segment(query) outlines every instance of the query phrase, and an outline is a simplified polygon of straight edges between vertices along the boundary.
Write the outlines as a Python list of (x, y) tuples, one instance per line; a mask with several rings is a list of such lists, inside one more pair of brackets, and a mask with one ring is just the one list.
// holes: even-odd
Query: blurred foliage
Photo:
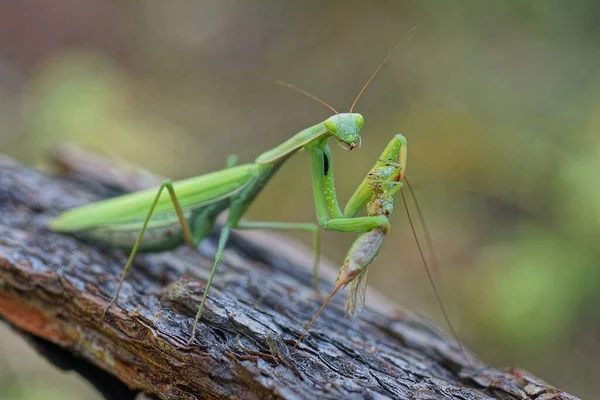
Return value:
[(49, 366), (26, 341), (12, 333), (7, 326), (0, 325), (0, 338), (2, 338), (0, 345), (0, 399), (5, 400), (64, 400), (95, 399), (100, 397), (90, 383), (80, 379), (74, 372), (67, 373)]
[[(386, 52), (414, 25), (418, 31), (389, 62), (355, 107), (366, 117), (362, 149), (347, 153), (334, 147), (336, 179), (342, 199), (352, 192), (393, 134), (401, 131), (410, 141), (408, 175), (417, 192), (442, 264), (436, 275), (460, 337), (489, 363), (524, 367), (564, 389), (584, 397), (600, 392), (600, 347), (596, 340), (600, 333), (600, 268), (600, 187), (596, 182), (600, 168), (600, 61), (597, 17), (600, 6), (596, 1), (519, 0), (411, 1), (185, 1), (181, 2), (96, 0), (85, 3), (28, 0), (0, 4), (0, 101), (0, 148), (26, 162), (40, 163), (56, 143), (69, 140), (126, 158), (175, 179), (221, 168), (228, 153), (238, 153), (246, 161), (329, 114), (321, 105), (273, 83), (276, 78), (291, 82), (330, 102), (335, 107), (345, 111)], [(405, 216), (396, 211), (392, 222), (394, 227), (371, 274), (371, 285), (406, 307), (427, 314), (444, 326), (417, 254)], [(290, 159), (249, 212), (250, 220), (314, 221), (308, 160), (302, 154)], [(354, 237), (329, 232), (325, 236), (324, 253), (334, 260), (342, 260)], [(310, 238), (299, 233), (298, 238), (310, 245)]]

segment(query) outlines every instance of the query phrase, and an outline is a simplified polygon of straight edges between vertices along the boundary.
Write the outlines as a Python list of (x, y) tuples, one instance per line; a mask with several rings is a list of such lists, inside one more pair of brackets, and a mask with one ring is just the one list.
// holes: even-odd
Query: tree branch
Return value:
[(200, 244), (198, 253), (184, 247), (172, 252), (139, 256), (124, 286), (119, 302), (102, 321), (101, 315), (114, 291), (127, 255), (119, 250), (99, 247), (45, 229), (46, 221), (63, 210), (127, 190), (138, 189), (157, 182), (158, 177), (118, 163), (67, 148), (58, 154), (61, 174), (53, 177), (21, 166), (8, 158), (0, 156), (0, 316), (33, 342), (44, 355), (63, 368), (74, 369), (95, 384), (110, 399), (132, 398), (135, 391), (143, 391), (160, 398), (331, 399), (367, 398), (464, 399), (576, 399), (519, 370), (501, 371), (488, 366), (470, 355), (467, 362), (452, 340), (426, 321), (407, 312), (390, 311), (395, 307), (377, 298), (359, 317), (343, 319), (343, 295), (335, 298), (297, 350), (292, 346), (320, 303), (311, 287), (310, 269), (297, 260), (310, 259), (302, 251), (293, 258), (290, 244), (267, 234), (237, 234), (232, 237), (207, 302), (194, 345), (186, 345), (215, 250), (215, 235)]

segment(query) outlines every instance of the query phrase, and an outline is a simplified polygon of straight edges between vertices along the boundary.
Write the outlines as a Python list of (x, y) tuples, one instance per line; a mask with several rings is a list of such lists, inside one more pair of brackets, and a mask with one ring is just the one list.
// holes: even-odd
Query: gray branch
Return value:
[(100, 317), (114, 291), (127, 255), (123, 252), (86, 243), (48, 230), (44, 224), (62, 210), (156, 183), (158, 178), (123, 164), (69, 149), (59, 152), (60, 174), (48, 175), (22, 166), (6, 157), (0, 157), (0, 316), (31, 341), (47, 358), (63, 368), (74, 369), (91, 381), (110, 399), (129, 398), (139, 390), (160, 398), (329, 399), (575, 399), (523, 371), (494, 369), (467, 353), (468, 360), (458, 350), (455, 341), (423, 319), (407, 312), (396, 311), (382, 300), (374, 301), (359, 317), (343, 318), (344, 300), (341, 294), (332, 302), (297, 349), (293, 345), (321, 301), (312, 289), (310, 270), (299, 261), (304, 253), (275, 236), (235, 234), (228, 246), (206, 306), (195, 343), (186, 345), (215, 250), (215, 235), (201, 243), (197, 252), (184, 247), (172, 252), (139, 256), (124, 286), (118, 306), (112, 308), (104, 320)]

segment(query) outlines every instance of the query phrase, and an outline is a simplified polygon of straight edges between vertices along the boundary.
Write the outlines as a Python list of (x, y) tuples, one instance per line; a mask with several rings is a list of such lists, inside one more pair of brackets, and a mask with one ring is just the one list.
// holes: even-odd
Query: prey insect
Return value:
[[(226, 169), (175, 182), (166, 179), (159, 188), (153, 188), (79, 207), (64, 213), (50, 222), (50, 229), (76, 235), (84, 239), (100, 242), (131, 251), (114, 295), (106, 308), (105, 313), (116, 303), (124, 281), (137, 253), (169, 250), (184, 243), (195, 248), (201, 240), (209, 235), (218, 215), (225, 210), (229, 210), (227, 219), (222, 227), (212, 268), (195, 318), (189, 343), (193, 340), (209, 291), (231, 231), (235, 229), (271, 229), (307, 231), (313, 233), (314, 253), (313, 281), (318, 284), (318, 263), (320, 255), (320, 228), (344, 232), (367, 233), (377, 228), (387, 231), (390, 227), (387, 217), (383, 215), (356, 216), (371, 196), (371, 187), (363, 181), (342, 212), (335, 190), (332, 159), (328, 139), (333, 138), (348, 151), (360, 145), (360, 132), (364, 122), (362, 115), (353, 112), (356, 102), (393, 53), (415, 29), (413, 29), (391, 51), (367, 81), (355, 99), (348, 113), (339, 113), (325, 102), (295, 87), (288, 85), (329, 107), (335, 114), (324, 121), (303, 130), (274, 148), (259, 155), (254, 162), (241, 165), (229, 165)], [(256, 222), (242, 221), (243, 215), (271, 178), (286, 160), (301, 149), (309, 153), (317, 223), (273, 222)]]

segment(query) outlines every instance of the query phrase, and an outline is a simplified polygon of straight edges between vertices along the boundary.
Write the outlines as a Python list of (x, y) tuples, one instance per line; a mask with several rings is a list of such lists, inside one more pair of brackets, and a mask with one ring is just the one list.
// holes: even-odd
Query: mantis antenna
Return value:
[(400, 40), (388, 54), (367, 81), (363, 87), (360, 91), (352, 104), (349, 112), (352, 113), (353, 110), (357, 102), (363, 93), (380, 71), (385, 64), (391, 57), (395, 52), (398, 49), (410, 38), (415, 31), (417, 27), (413, 27), (410, 31), (406, 33), (404, 37)]
[(326, 102), (318, 97), (294, 85), (290, 83), (284, 82), (279, 80), (275, 80), (275, 83), (292, 89), (307, 97), (312, 99), (316, 101), (325, 106), (331, 110), (336, 114), (339, 114), (337, 110), (336, 110), (330, 105)]
[(412, 198), (415, 204), (420, 223), (423, 229), (429, 253), (431, 254), (433, 276), (436, 277), (439, 270), (439, 260), (435, 251), (435, 248), (424, 217), (412, 187), (405, 175), (404, 179), (409, 189)]
[(404, 206), (414, 238), (418, 248), (419, 252), (421, 258), (434, 293), (439, 306), (444, 316), (445, 320), (451, 331), (456, 341), (461, 353), (463, 357), (467, 360), (466, 354), (453, 326), (450, 321), (450, 319), (442, 302), (441, 297), (438, 291), (429, 268), (427, 263), (415, 230), (406, 200), (404, 193), (400, 191), (402, 198)]
[[(394, 47), (383, 60), (378, 67), (369, 78), (356, 97), (352, 104), (349, 112), (352, 113), (357, 102), (364, 92), (381, 70), (386, 63), (397, 50), (404, 44), (405, 44), (418, 27), (414, 27), (409, 31), (404, 36)], [(301, 94), (314, 100), (325, 106), (334, 112), (334, 113), (339, 115), (339, 112), (326, 102), (318, 97), (290, 83), (279, 80), (275, 80), (275, 83), (293, 89)]]

